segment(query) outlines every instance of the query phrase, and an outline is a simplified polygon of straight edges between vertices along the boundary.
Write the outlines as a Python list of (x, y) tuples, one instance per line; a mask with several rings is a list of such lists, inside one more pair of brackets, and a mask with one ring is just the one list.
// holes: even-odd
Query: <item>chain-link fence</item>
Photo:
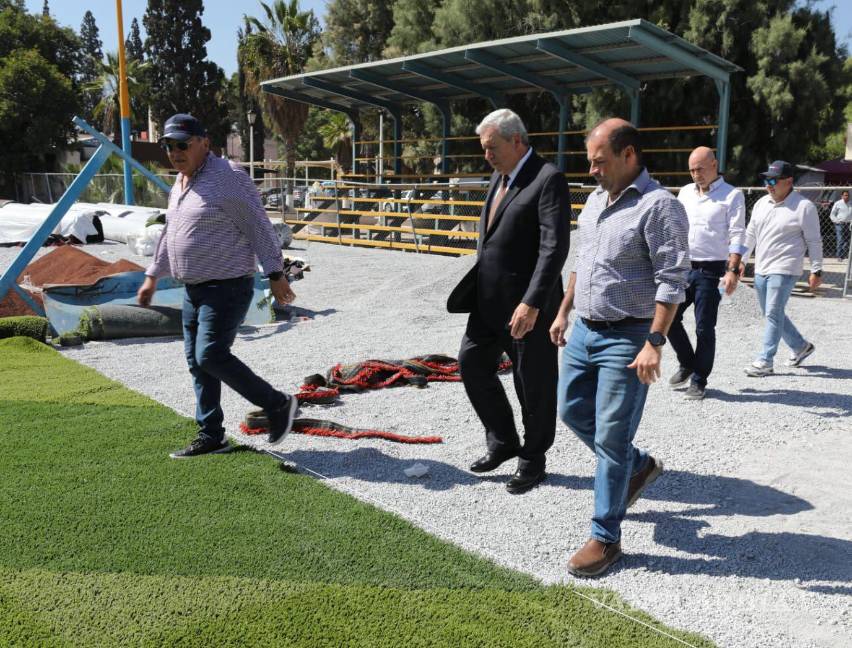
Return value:
[[(289, 223), (299, 238), (332, 243), (389, 248), (446, 254), (468, 254), (475, 251), (478, 234), (479, 215), (487, 193), (487, 176), (443, 179), (434, 182), (402, 184), (356, 182), (351, 180), (311, 180), (266, 175), (258, 184), (263, 202), (268, 211)], [(837, 225), (830, 218), (832, 207), (847, 186), (820, 185), (797, 187), (818, 209), (825, 258), (848, 259), (852, 240), (852, 225), (845, 223)], [(17, 175), (17, 201), (51, 203), (57, 201), (76, 175), (69, 173), (28, 173)], [(123, 174), (97, 174), (79, 199), (84, 202), (123, 202)], [(133, 176), (136, 204), (165, 208), (168, 198), (159, 188), (138, 173)], [(576, 227), (576, 219), (594, 186), (571, 183), (571, 228)], [(754, 204), (766, 193), (764, 187), (742, 187), (746, 202), (748, 221)], [(173, 183), (175, 175), (160, 175), (168, 185)], [(675, 194), (679, 187), (668, 187)]]

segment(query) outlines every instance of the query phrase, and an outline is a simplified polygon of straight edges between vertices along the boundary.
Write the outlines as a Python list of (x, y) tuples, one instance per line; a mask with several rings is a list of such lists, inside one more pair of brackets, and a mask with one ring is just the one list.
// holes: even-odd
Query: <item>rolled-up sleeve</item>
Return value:
[(728, 225), (729, 235), (729, 253), (743, 255), (748, 249), (745, 243), (745, 210), (746, 212), (744, 196), (741, 191), (736, 190), (733, 195), (727, 214), (729, 221)]
[(146, 275), (157, 279), (167, 276), (171, 276), (171, 268), (168, 253), (168, 221), (167, 221), (157, 245), (152, 262), (145, 271)]
[(687, 215), (681, 203), (675, 199), (661, 201), (650, 211), (645, 226), (645, 237), (653, 269), (655, 282), (657, 286), (655, 301), (665, 303), (676, 304), (684, 302), (690, 267), (688, 238), (689, 224)]

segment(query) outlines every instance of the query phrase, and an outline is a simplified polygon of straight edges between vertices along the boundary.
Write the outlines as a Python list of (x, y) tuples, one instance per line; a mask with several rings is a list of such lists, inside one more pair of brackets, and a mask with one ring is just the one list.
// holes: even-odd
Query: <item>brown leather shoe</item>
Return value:
[(568, 571), (575, 576), (586, 577), (592, 577), (600, 575), (604, 572), (613, 564), (619, 560), (622, 554), (619, 542), (607, 543), (594, 539), (589, 539), (582, 548), (573, 555), (568, 564)]
[(630, 480), (627, 497), (627, 508), (633, 505), (641, 495), (644, 490), (659, 477), (663, 470), (663, 463), (650, 456), (645, 468), (633, 475)]

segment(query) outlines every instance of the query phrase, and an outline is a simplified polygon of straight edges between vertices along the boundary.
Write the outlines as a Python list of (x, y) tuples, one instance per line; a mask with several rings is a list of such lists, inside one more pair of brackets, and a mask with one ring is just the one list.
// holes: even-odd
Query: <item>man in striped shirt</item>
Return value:
[[(632, 445), (642, 414), (649, 385), (660, 376), (660, 359), (665, 337), (679, 304), (684, 301), (689, 271), (688, 220), (683, 206), (649, 174), (642, 164), (638, 130), (622, 119), (608, 119), (593, 129), (585, 140), (591, 174), (600, 185), (590, 195), (578, 220), (576, 265), (558, 313), (550, 329), (552, 342), (564, 348), (558, 390), (558, 416), (597, 456), (591, 538), (569, 561), (568, 570), (576, 576), (598, 576), (621, 557), (620, 528), (626, 510), (661, 473), (663, 463)], [(578, 311), (568, 343), (565, 338), (568, 315), (573, 306)]]
[(279, 243), (251, 178), (235, 165), (210, 153), (206, 131), (198, 120), (187, 114), (176, 114), (167, 120), (161, 144), (179, 173), (169, 195), (166, 226), (137, 297), (142, 306), (150, 305), (159, 277), (171, 276), (185, 283), (186, 293), (183, 308), (183, 323), (185, 351), (196, 394), (196, 419), (199, 429), (197, 437), (184, 449), (171, 453), (171, 458), (186, 458), (229, 451), (230, 447), (224, 438), (223, 413), (220, 403), (222, 381), (247, 400), (267, 411), (270, 420), (269, 443), (277, 443), (290, 431), (297, 408), (295, 397), (276, 390), (230, 352), (238, 329), (253, 299), (254, 274), (259, 260), (268, 277), (272, 294), (279, 303), (290, 303), (295, 297), (283, 272), (283, 261)]

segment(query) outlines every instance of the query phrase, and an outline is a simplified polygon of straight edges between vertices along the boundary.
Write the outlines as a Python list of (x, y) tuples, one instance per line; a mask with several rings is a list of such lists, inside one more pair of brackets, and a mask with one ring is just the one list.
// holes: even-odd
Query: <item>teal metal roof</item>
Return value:
[(730, 75), (741, 68), (645, 20), (639, 19), (615, 23), (485, 42), (427, 53), (274, 79), (262, 83), (262, 90), (294, 100), (352, 114), (364, 108), (384, 107), (393, 112), (405, 104), (427, 102), (445, 106), (451, 101), (480, 97), (489, 98), (495, 106), (504, 105), (506, 95), (546, 91), (558, 96), (589, 92), (593, 87), (615, 85), (635, 94), (643, 81), (700, 75), (709, 77), (718, 83), (727, 84)]

